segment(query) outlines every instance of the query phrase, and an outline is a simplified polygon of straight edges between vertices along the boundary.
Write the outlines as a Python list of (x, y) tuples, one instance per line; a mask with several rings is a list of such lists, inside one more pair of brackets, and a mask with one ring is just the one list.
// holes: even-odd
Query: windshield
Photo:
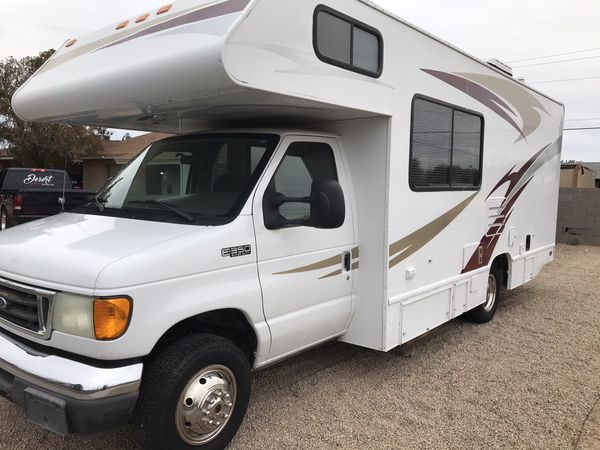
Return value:
[(228, 223), (238, 215), (269, 159), (278, 140), (276, 135), (254, 135), (228, 134), (178, 137), (155, 143), (140, 154), (98, 194), (94, 202), (85, 207), (98, 214), (156, 221), (207, 225)]

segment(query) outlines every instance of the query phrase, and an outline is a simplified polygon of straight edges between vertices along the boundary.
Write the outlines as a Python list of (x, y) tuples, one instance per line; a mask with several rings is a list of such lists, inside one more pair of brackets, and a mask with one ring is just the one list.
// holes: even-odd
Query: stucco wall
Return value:
[(560, 175), (560, 188), (595, 188), (596, 173), (593, 171), (581, 166), (577, 166), (573, 168), (562, 168)]
[(560, 188), (558, 215), (557, 232), (557, 242), (576, 244), (600, 245), (600, 189), (578, 189)]

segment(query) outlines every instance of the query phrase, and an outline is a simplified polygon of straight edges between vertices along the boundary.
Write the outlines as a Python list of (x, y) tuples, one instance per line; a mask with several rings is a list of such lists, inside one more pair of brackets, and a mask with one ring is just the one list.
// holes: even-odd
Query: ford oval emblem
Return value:
[(8, 307), (8, 304), (7, 300), (2, 297), (0, 297), (0, 309), (4, 309)]

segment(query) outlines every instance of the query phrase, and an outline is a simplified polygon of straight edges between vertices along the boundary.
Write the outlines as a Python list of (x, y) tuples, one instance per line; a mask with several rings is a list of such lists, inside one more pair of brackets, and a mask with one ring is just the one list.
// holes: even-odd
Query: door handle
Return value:
[(343, 265), (344, 269), (346, 272), (350, 272), (351, 270), (351, 263), (352, 259), (351, 252), (349, 251), (345, 251), (343, 254)]

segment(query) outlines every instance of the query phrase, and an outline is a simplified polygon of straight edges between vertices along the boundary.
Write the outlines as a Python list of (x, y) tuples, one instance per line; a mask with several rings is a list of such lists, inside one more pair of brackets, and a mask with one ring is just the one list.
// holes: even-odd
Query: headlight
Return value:
[(78, 336), (95, 339), (93, 319), (92, 298), (66, 293), (58, 293), (55, 298), (53, 318), (52, 326), (55, 330)]
[(132, 308), (132, 301), (129, 297), (101, 298), (94, 298), (60, 292), (55, 298), (53, 317), (53, 326), (55, 330), (78, 336), (100, 340), (115, 340), (122, 336), (126, 331), (130, 321)]

